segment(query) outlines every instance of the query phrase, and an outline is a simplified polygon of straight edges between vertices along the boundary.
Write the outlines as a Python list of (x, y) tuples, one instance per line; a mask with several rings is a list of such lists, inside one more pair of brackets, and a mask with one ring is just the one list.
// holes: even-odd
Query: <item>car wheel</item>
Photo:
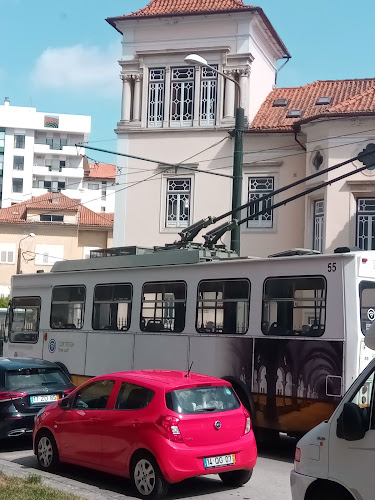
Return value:
[(233, 471), (230, 471), (218, 474), (223, 483), (226, 485), (234, 487), (238, 487), (243, 485), (249, 481), (252, 475), (253, 471), (251, 470), (237, 470)]
[(38, 462), (40, 466), (43, 470), (49, 471), (55, 468), (59, 462), (58, 449), (54, 438), (51, 433), (43, 432), (37, 437), (36, 448), (36, 453)]
[(144, 453), (137, 456), (132, 463), (131, 478), (137, 492), (141, 498), (152, 500), (158, 500), (162, 498), (166, 495), (168, 488), (168, 484), (164, 478), (156, 461), (152, 456), (152, 455)]

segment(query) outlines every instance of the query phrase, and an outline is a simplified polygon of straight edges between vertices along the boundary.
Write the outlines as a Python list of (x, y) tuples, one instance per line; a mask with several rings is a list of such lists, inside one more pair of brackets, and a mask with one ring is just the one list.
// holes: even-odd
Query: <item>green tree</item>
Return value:
[(5, 297), (6, 296), (0, 296), (0, 308), (7, 308), (9, 303), (9, 296)]

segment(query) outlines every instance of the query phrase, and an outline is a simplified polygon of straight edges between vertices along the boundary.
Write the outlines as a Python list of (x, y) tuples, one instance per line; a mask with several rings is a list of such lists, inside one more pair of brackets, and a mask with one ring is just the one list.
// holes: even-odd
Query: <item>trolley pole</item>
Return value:
[[(243, 137), (245, 122), (244, 108), (240, 106), (236, 108), (235, 115), (234, 144), (233, 171), (232, 198), (232, 210), (236, 209), (242, 205), (242, 176), (243, 154)], [(231, 249), (239, 255), (240, 255), (240, 243), (241, 229), (239, 225), (236, 225), (231, 232)], [(240, 213), (235, 211), (233, 214), (233, 218), (240, 218)]]

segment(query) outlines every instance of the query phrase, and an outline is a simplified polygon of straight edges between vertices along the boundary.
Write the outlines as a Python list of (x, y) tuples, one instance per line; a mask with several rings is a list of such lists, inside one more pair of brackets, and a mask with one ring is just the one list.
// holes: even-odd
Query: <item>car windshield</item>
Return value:
[(169, 409), (180, 414), (190, 414), (208, 412), (228, 411), (236, 409), (240, 407), (240, 403), (232, 388), (228, 386), (205, 386), (171, 391), (166, 394), (166, 404)]
[(61, 385), (69, 385), (70, 381), (60, 369), (56, 368), (25, 368), (20, 370), (8, 371), (5, 378), (5, 386), (7, 390), (30, 389), (35, 387)]

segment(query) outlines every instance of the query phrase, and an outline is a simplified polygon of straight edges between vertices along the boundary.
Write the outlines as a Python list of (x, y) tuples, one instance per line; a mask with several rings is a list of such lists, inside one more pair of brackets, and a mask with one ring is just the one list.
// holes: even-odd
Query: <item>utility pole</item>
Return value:
[[(243, 137), (245, 122), (244, 108), (240, 106), (236, 108), (235, 115), (234, 144), (233, 171), (232, 198), (232, 210), (236, 209), (242, 205), (242, 176), (243, 154)], [(240, 225), (235, 225), (231, 231), (231, 243), (230, 248), (240, 256), (240, 243), (241, 229)], [(233, 218), (240, 218), (240, 212), (233, 212)]]

